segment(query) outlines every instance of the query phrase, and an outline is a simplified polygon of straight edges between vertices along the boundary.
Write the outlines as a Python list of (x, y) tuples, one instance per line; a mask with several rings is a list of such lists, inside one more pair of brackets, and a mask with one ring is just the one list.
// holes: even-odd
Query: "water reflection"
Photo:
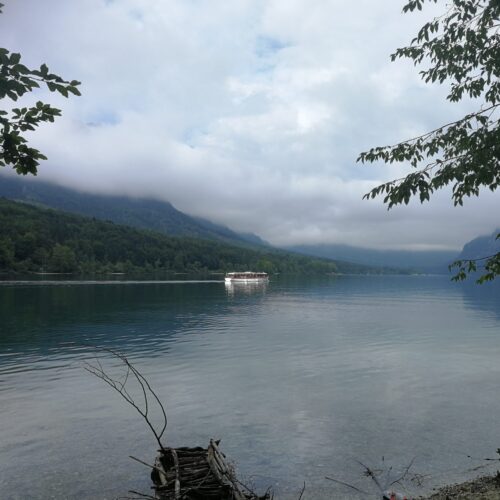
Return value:
[(247, 295), (258, 294), (265, 294), (267, 290), (268, 282), (266, 281), (261, 281), (259, 282), (225, 282), (225, 286), (226, 292), (229, 297), (233, 297), (237, 294)]
[(487, 282), (480, 285), (476, 284), (473, 280), (469, 279), (468, 281), (458, 284), (463, 294), (466, 306), (479, 312), (488, 314), (500, 320), (500, 280), (498, 279), (492, 282)]
[[(99, 498), (124, 495), (128, 489), (148, 490), (147, 472), (126, 458), (130, 453), (150, 461), (156, 447), (140, 421), (99, 383), (83, 372), (80, 362), (88, 353), (74, 344), (91, 343), (117, 348), (125, 352), (144, 372), (167, 405), (169, 417), (168, 445), (205, 445), (210, 437), (222, 437), (224, 449), (239, 465), (242, 476), (255, 475), (257, 485), (277, 484), (277, 492), (296, 498), (303, 481), (346, 499), (346, 491), (324, 481), (327, 474), (357, 485), (360, 476), (354, 458), (378, 465), (381, 456), (390, 456), (392, 465), (406, 464), (416, 455), (415, 470), (421, 473), (471, 468), (466, 455), (488, 456), (497, 433), (500, 339), (499, 296), (495, 288), (471, 289), (438, 277), (349, 277), (304, 279), (279, 277), (266, 284), (225, 287), (222, 282), (97, 284), (18, 285), (0, 286), (0, 453), (4, 459), (0, 474), (2, 498), (15, 498), (24, 489), (24, 478), (17, 472), (27, 465), (38, 490), (33, 498)], [(311, 491), (310, 498), (320, 498)]]

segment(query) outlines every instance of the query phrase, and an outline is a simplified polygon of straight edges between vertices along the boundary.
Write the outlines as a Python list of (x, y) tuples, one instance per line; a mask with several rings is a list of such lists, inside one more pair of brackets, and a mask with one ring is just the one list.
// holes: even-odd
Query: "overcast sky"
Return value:
[(463, 208), (453, 208), (448, 191), (435, 196), (432, 202), (422, 206), (417, 202), (387, 211), (380, 201), (361, 201), (362, 195), (379, 183), (399, 176), (407, 170), (404, 166), (363, 166), (355, 163), (358, 153), (372, 146), (395, 143), (463, 115), (471, 103), (449, 104), (445, 102), (446, 88), (424, 85), (410, 61), (390, 62), (389, 53), (406, 44), (439, 7), (428, 5), (423, 13), (402, 15), (403, 0), (78, 0), (5, 0), (4, 14), (0, 16), (0, 46), (22, 53), (24, 64), (34, 67), (45, 61), (51, 70), (67, 78), (82, 80), (82, 97), (68, 99), (43, 93), (39, 97), (63, 109), (63, 116), (55, 124), (42, 126), (31, 139), (50, 159), (39, 167), (39, 179), (86, 191), (151, 197), (167, 200), (186, 213), (202, 216), (240, 231), (253, 231), (274, 244), (341, 243), (380, 248), (455, 249), (475, 236), (493, 231), (498, 225), (499, 193), (484, 192), (481, 198), (468, 200)]

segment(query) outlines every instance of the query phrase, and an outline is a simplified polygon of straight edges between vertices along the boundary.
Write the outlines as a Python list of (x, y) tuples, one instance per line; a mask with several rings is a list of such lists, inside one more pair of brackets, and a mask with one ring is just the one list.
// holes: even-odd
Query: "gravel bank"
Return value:
[(495, 476), (486, 476), (462, 483), (453, 485), (449, 485), (441, 488), (429, 496), (424, 497), (420, 497), (420, 500), (450, 500), (454, 499), (467, 500), (500, 500), (500, 472)]

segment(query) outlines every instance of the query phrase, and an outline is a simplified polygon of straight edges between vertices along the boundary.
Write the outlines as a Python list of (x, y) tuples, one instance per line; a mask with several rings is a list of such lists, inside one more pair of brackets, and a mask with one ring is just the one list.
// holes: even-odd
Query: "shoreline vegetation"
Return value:
[(0, 224), (2, 231), (0, 238), (0, 274), (59, 274), (70, 275), (160, 273), (186, 273), (209, 274), (215, 272), (257, 270), (271, 274), (409, 274), (401, 270), (368, 266), (316, 257), (307, 256), (263, 246), (247, 244), (235, 245), (213, 240), (165, 235), (151, 231), (138, 229), (92, 218), (58, 211), (0, 198)]

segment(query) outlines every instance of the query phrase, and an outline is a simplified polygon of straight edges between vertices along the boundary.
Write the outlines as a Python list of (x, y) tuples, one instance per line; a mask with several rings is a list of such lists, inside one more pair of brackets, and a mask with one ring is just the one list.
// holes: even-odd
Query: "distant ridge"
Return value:
[(465, 244), (458, 258), (459, 259), (474, 259), (483, 258), (500, 252), (500, 238), (498, 241), (496, 237), (500, 232), (500, 228), (497, 228), (492, 234), (480, 236), (472, 240)]
[(268, 246), (266, 242), (256, 235), (252, 234), (240, 234), (224, 226), (216, 224), (202, 218), (192, 217), (178, 210), (171, 204), (167, 202), (141, 198), (133, 198), (124, 196), (102, 195), (85, 193), (44, 182), (0, 176), (0, 197), (55, 209), (117, 223), (141, 229), (148, 229), (172, 236), (181, 236), (221, 241), (232, 244), (258, 246)]
[(457, 252), (453, 251), (415, 251), (393, 250), (381, 250), (338, 244), (324, 244), (322, 245), (299, 245), (286, 247), (286, 250), (292, 251), (312, 256), (346, 261), (369, 266), (376, 266), (396, 268), (418, 272), (429, 273), (447, 273), (449, 264), (457, 258)]
[[(228, 228), (199, 217), (190, 216), (178, 210), (168, 202), (122, 196), (89, 194), (36, 180), (0, 175), (0, 197), (23, 202), (38, 206), (51, 208), (142, 229), (154, 231), (170, 236), (178, 236), (216, 241), (232, 245), (258, 249), (269, 249), (273, 248), (269, 243), (252, 233), (239, 233)], [(496, 229), (492, 234), (478, 237), (465, 244), (461, 253), (450, 251), (420, 251), (382, 250), (337, 244), (299, 245), (285, 247), (283, 250), (310, 256), (329, 259), (344, 264), (342, 271), (346, 272), (347, 267), (353, 273), (388, 272), (393, 273), (397, 270), (408, 272), (437, 273), (448, 274), (448, 265), (458, 259), (481, 258), (500, 251), (500, 240), (494, 240), (500, 229)]]
[(449, 251), (415, 251), (393, 250), (380, 250), (339, 244), (305, 245), (287, 246), (286, 250), (313, 256), (332, 259), (338, 261), (346, 261), (363, 265), (372, 266), (388, 267), (419, 272), (445, 274), (449, 273), (448, 265), (459, 259), (476, 259), (495, 254), (500, 251), (500, 240), (496, 240), (496, 235), (500, 232), (500, 228), (490, 234), (477, 237), (466, 243), (461, 252)]

